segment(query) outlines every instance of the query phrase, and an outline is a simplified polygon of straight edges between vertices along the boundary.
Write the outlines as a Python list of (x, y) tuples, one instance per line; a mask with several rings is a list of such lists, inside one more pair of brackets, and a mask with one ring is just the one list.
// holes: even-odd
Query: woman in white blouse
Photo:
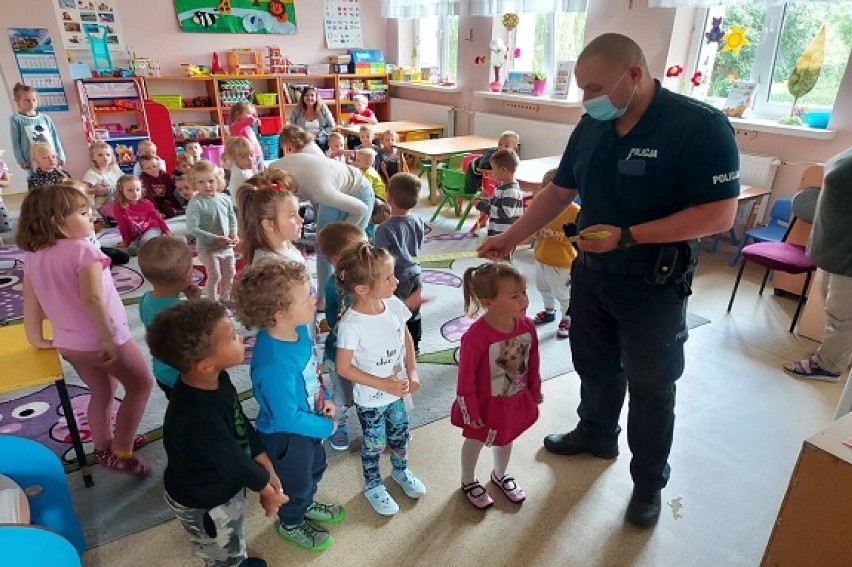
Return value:
[(314, 136), (317, 144), (325, 151), (328, 147), (328, 135), (334, 130), (336, 125), (332, 113), (319, 97), (316, 88), (308, 85), (303, 92), (297, 105), (293, 110), (290, 117), (289, 123), (299, 126)]

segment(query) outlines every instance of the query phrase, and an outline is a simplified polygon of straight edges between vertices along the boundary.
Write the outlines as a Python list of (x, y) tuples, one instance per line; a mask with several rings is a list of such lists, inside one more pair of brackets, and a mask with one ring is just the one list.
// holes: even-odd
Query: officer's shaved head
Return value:
[(610, 63), (620, 66), (628, 66), (637, 65), (647, 70), (647, 64), (643, 52), (637, 43), (628, 37), (617, 33), (605, 33), (592, 40), (583, 50), (578, 58), (578, 64), (584, 60), (593, 56), (600, 56)]

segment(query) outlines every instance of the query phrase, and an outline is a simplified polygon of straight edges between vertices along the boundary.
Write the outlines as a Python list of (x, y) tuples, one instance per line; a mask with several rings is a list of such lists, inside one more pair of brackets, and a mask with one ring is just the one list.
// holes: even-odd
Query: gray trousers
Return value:
[(823, 281), (824, 285), (826, 322), (825, 335), (822, 343), (815, 353), (816, 360), (820, 367), (830, 372), (839, 373), (845, 372), (852, 357), (852, 277), (835, 274), (826, 273)]
[(164, 493), (165, 500), (190, 536), (190, 542), (195, 555), (204, 561), (205, 567), (238, 567), (247, 557), (243, 520), (246, 501), (245, 491), (241, 490), (232, 499), (221, 505), (209, 510), (190, 508), (177, 503), (168, 494)]

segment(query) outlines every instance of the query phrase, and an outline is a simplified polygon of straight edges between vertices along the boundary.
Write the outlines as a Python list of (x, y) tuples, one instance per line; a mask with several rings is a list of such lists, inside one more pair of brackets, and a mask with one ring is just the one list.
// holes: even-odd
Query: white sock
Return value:
[(504, 446), (496, 446), (492, 447), (494, 463), (494, 474), (497, 479), (502, 479), (506, 474), (512, 450), (512, 444), (510, 443)]
[(471, 483), (476, 480), (475, 470), (479, 455), (484, 444), (476, 440), (465, 438), (461, 453), (462, 476), (461, 480), (463, 485)]

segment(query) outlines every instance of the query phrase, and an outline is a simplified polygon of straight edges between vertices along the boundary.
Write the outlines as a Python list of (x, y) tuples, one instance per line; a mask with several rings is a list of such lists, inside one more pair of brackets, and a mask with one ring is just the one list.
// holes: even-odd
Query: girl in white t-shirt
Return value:
[(306, 264), (305, 258), (292, 242), (300, 238), (303, 221), (299, 214), (299, 203), (294, 194), (296, 187), (295, 179), (281, 169), (275, 169), (253, 177), (248, 183), (244, 183), (236, 190), (236, 203), (239, 214), (238, 225), (242, 233), (241, 238), (245, 263), (254, 266), (263, 260), (271, 258), (291, 260)]
[(89, 193), (93, 196), (99, 214), (105, 218), (112, 218), (112, 204), (115, 198), (116, 183), (123, 174), (117, 164), (112, 147), (104, 141), (97, 140), (92, 142), (89, 148), (90, 167), (83, 177), (83, 181), (90, 187)]
[(229, 182), (225, 192), (231, 195), (235, 196), (238, 188), (257, 173), (256, 168), (257, 162), (253, 154), (253, 149), (251, 144), (248, 139), (241, 137), (235, 136), (228, 139), (225, 146), (222, 158), (224, 167), (229, 171)]
[(379, 460), (386, 446), (390, 446), (390, 459), (393, 467), (392, 476), (408, 497), (416, 499), (425, 494), (425, 487), (407, 467), (407, 446), (409, 438), (409, 422), (404, 398), (419, 389), (413, 341), (406, 324), (411, 315), (409, 309), (393, 294), (398, 282), (394, 275), (394, 259), (386, 250), (362, 243), (346, 249), (342, 254), (335, 271), (336, 283), (341, 292), (352, 294), (353, 303), (340, 320), (337, 331), (337, 370), (339, 375), (354, 383), (354, 402), (363, 433), (361, 454), (366, 497), (376, 512), (385, 516), (393, 515), (400, 510), (382, 482)]

